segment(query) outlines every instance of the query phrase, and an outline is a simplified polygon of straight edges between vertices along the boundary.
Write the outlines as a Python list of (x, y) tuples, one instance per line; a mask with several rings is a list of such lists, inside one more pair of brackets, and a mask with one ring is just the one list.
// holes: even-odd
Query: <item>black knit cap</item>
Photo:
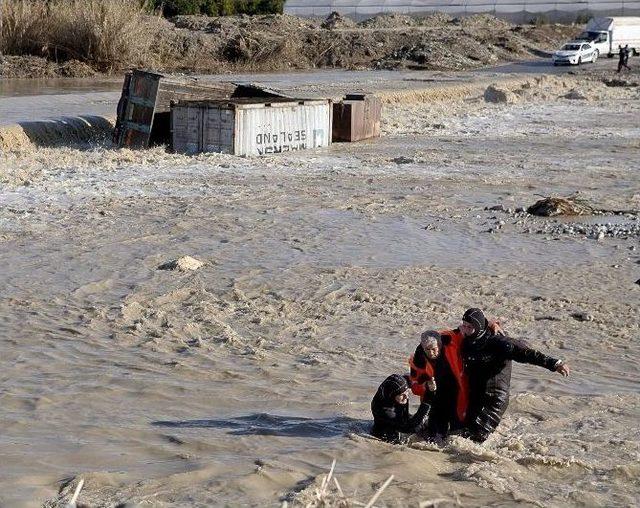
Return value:
[(481, 309), (477, 308), (470, 308), (464, 313), (463, 317), (463, 321), (468, 323), (472, 325), (475, 330), (473, 334), (469, 336), (470, 339), (474, 339), (479, 337), (483, 335), (487, 328), (488, 324), (484, 314)]
[(387, 377), (380, 387), (382, 391), (382, 395), (385, 400), (389, 400), (402, 393), (408, 389), (409, 387), (408, 383), (405, 377), (399, 374), (393, 374)]

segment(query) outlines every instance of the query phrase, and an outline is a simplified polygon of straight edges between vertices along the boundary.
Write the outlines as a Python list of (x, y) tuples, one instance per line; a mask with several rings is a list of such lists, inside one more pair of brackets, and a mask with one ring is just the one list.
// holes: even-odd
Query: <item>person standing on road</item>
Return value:
[(620, 44), (619, 47), (619, 58), (617, 71), (619, 74), (624, 66), (627, 70), (631, 70), (630, 69), (628, 65), (628, 50), (627, 52), (628, 46), (624, 49)]
[(631, 51), (628, 44), (627, 44), (624, 49), (625, 54), (624, 59), (624, 68), (625, 66), (627, 70), (630, 70), (630, 68), (628, 64)]
[(464, 369), (469, 385), (469, 403), (463, 435), (477, 442), (484, 442), (496, 428), (500, 422), (509, 402), (512, 361), (540, 366), (559, 373), (565, 377), (569, 375), (569, 367), (561, 360), (553, 358), (527, 346), (524, 342), (513, 339), (503, 335), (497, 335), (492, 332), (482, 311), (476, 307), (466, 310), (459, 328), (464, 338), (463, 349)]

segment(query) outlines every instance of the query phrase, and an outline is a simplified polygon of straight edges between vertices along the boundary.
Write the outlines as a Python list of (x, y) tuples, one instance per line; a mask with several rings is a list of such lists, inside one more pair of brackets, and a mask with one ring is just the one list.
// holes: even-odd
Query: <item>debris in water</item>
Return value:
[[(336, 460), (334, 458), (329, 473), (325, 476), (323, 476), (319, 487), (309, 487), (299, 492), (291, 499), (296, 506), (303, 506), (306, 508), (337, 507), (362, 506), (365, 508), (372, 508), (379, 497), (395, 478), (392, 474), (378, 489), (366, 504), (346, 496), (334, 473), (335, 471)], [(288, 506), (288, 502), (284, 501), (282, 506)], [(332, 481), (335, 487), (335, 491), (331, 487)]]
[(538, 201), (527, 208), (527, 212), (532, 215), (548, 217), (563, 215), (588, 215), (594, 212), (592, 208), (583, 202), (572, 197), (567, 198), (557, 197), (547, 197)]
[(404, 164), (410, 164), (415, 162), (414, 159), (404, 156), (400, 156), (393, 159), (391, 160), (394, 162), (399, 165)]
[(604, 79), (603, 82), (607, 87), (636, 87), (640, 86), (640, 83), (626, 79), (611, 78), (613, 79)]
[(492, 103), (497, 103), (512, 104), (517, 102), (518, 98), (516, 94), (509, 90), (505, 88), (498, 87), (497, 85), (493, 84), (485, 89), (484, 96), (484, 101)]
[(574, 89), (570, 90), (567, 94), (563, 95), (563, 98), (571, 100), (586, 100), (587, 96), (581, 91), (574, 88)]
[(535, 316), (534, 319), (536, 321), (561, 321), (561, 319), (555, 316), (545, 315), (541, 316)]
[(204, 263), (192, 257), (188, 256), (184, 256), (174, 260), (170, 261), (163, 264), (158, 267), (159, 270), (168, 270), (191, 271), (196, 270), (202, 267)]
[(590, 322), (594, 320), (594, 316), (590, 314), (585, 312), (575, 312), (577, 313), (572, 313), (571, 316), (576, 320), (582, 322)]
[(85, 479), (81, 478), (77, 485), (73, 495), (71, 499), (67, 505), (67, 508), (76, 508), (77, 506), (77, 500), (82, 489), (84, 484), (84, 480)]

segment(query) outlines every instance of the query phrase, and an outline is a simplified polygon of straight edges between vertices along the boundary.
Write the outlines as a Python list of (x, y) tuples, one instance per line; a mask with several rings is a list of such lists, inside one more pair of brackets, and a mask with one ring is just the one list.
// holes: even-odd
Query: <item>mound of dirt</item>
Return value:
[(54, 63), (44, 58), (32, 56), (0, 56), (0, 76), (6, 78), (28, 78), (26, 77), (43, 78), (54, 77), (58, 75), (59, 67)]
[(441, 26), (452, 23), (454, 18), (448, 14), (436, 12), (425, 16), (416, 18), (416, 24), (419, 26), (429, 27), (434, 26)]
[(60, 76), (80, 78), (89, 77), (96, 75), (96, 71), (86, 63), (75, 60), (70, 60), (59, 64), (41, 57), (31, 56), (4, 56), (0, 55), (0, 77), (9, 78), (47, 78)]
[[(392, 69), (405, 67), (410, 69), (429, 70), (459, 70), (470, 69), (498, 63), (505, 54), (502, 48), (485, 44), (485, 39), (481, 37), (475, 38), (467, 35), (444, 36), (440, 40), (424, 37), (420, 37), (413, 45), (404, 45), (388, 54), (374, 64), (375, 68)], [(409, 36), (404, 40), (412, 40)]]
[(169, 21), (174, 24), (176, 28), (180, 28), (184, 29), (205, 31), (209, 29), (209, 27), (212, 22), (212, 18), (204, 15), (177, 15), (179, 16), (172, 17)]
[(477, 15), (469, 16), (456, 20), (460, 26), (468, 30), (508, 30), (513, 26), (506, 21), (488, 14), (479, 14)]
[(432, 41), (410, 46), (404, 46), (392, 52), (376, 62), (375, 67), (389, 70), (401, 68), (406, 68), (418, 70), (441, 70), (473, 68), (479, 65), (478, 63), (466, 55), (462, 55), (451, 50), (450, 45), (436, 41)]
[[(515, 26), (491, 16), (483, 15), (459, 19), (441, 13), (418, 18), (397, 14), (377, 16), (358, 24), (334, 12), (323, 21), (307, 19), (289, 15), (233, 16), (224, 17), (178, 16), (155, 24), (154, 44), (141, 63), (148, 69), (169, 72), (204, 73), (286, 71), (292, 69), (335, 68), (358, 69), (393, 69), (401, 67), (430, 70), (462, 70), (545, 54), (556, 47), (560, 42), (574, 35), (578, 28), (571, 26)], [(89, 70), (78, 65), (61, 67), (56, 63), (30, 57), (21, 64), (13, 64), (5, 57), (0, 63), (0, 75), (8, 77), (43, 77), (61, 75), (88, 76)]]
[(395, 29), (399, 28), (412, 27), (417, 25), (417, 19), (408, 15), (398, 14), (381, 14), (383, 15), (378, 15), (358, 23), (358, 27), (369, 29)]

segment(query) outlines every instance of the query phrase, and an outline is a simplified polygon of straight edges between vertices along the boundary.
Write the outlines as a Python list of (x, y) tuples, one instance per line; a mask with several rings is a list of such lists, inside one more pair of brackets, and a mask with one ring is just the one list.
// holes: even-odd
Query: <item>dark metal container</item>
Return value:
[(214, 82), (202, 83), (193, 78), (170, 76), (145, 71), (135, 70), (125, 75), (122, 93), (117, 110), (117, 120), (113, 138), (114, 144), (120, 147), (137, 148), (146, 148), (151, 145), (171, 144), (170, 103), (185, 100), (223, 100), (235, 97), (286, 97), (277, 91), (250, 84), (238, 84), (227, 82)]
[(344, 100), (333, 105), (333, 117), (332, 140), (335, 142), (352, 142), (380, 136), (381, 103), (380, 99), (372, 95), (358, 94), (350, 94), (345, 96)]

